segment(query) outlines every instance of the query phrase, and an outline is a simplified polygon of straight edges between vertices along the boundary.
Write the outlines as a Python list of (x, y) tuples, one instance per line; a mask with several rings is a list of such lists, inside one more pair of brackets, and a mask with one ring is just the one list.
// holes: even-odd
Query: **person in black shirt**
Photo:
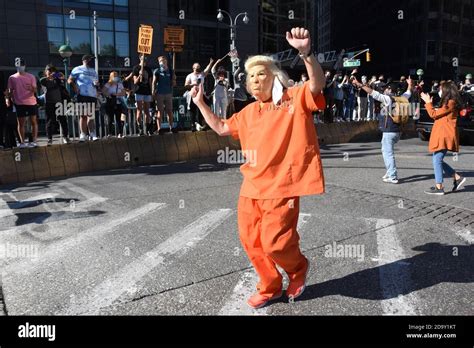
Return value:
[[(140, 64), (133, 68), (133, 81), (134, 85), (135, 95), (137, 106), (137, 114), (136, 118), (140, 135), (148, 134), (152, 129), (151, 125), (150, 104), (153, 100), (152, 95), (152, 90), (153, 72), (150, 68), (146, 66), (146, 58), (143, 54), (140, 57)], [(143, 111), (145, 114), (146, 131), (142, 129), (142, 115)]]
[(59, 121), (62, 131), (62, 142), (66, 144), (70, 144), (70, 140), (68, 136), (68, 126), (66, 118), (64, 114), (63, 100), (67, 100), (67, 95), (65, 91), (64, 80), (65, 78), (63, 74), (57, 71), (53, 65), (48, 64), (45, 69), (44, 76), (41, 78), (40, 83), (46, 90), (46, 98), (45, 109), (47, 121), (46, 124), (46, 130), (48, 139), (47, 146), (52, 145), (53, 141), (53, 134), (56, 127), (56, 121)]

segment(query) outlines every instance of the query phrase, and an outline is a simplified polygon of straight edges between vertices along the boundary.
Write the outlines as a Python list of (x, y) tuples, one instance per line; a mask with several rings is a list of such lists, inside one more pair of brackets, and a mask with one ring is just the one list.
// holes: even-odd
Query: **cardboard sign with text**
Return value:
[(185, 31), (183, 28), (177, 27), (168, 27), (164, 28), (164, 44), (168, 46), (183, 46), (184, 44), (184, 39)]
[(138, 42), (138, 50), (137, 48), (138, 53), (140, 53), (150, 55), (152, 50), (153, 31), (153, 27), (145, 25), (141, 25), (139, 29)]

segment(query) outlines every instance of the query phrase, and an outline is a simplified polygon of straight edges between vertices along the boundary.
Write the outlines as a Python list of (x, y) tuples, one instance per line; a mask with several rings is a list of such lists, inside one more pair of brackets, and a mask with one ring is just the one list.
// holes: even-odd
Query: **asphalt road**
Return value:
[(257, 279), (241, 246), (238, 236), (236, 206), (242, 177), (237, 166), (207, 162), (178, 163), (104, 172), (56, 181), (45, 181), (17, 187), (0, 187), (0, 253), (1, 285), (5, 304), (4, 312), (9, 315), (99, 314), (104, 315), (227, 315), (237, 314), (278, 315), (473, 315), (474, 252), (474, 147), (463, 147), (459, 156), (447, 158), (468, 179), (462, 191), (441, 196), (427, 196), (422, 191), (434, 185), (433, 172), (426, 144), (416, 139), (402, 140), (397, 146), (397, 161), (401, 182), (397, 185), (382, 183), (384, 172), (379, 143), (340, 144), (324, 147), (322, 153), (327, 189), (326, 195), (302, 197), (299, 224), (301, 246), (311, 263), (307, 290), (301, 298), (292, 303), (283, 298), (260, 310), (250, 310), (244, 302), (254, 290)]

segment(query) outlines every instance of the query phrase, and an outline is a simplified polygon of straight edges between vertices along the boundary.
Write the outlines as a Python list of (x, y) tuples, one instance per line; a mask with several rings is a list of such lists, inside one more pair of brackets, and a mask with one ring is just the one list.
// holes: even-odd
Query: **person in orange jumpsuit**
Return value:
[(247, 304), (253, 308), (261, 308), (270, 301), (282, 296), (283, 277), (278, 270), (277, 264), (288, 274), (289, 285), (285, 292), (289, 298), (296, 299), (305, 290), (309, 261), (301, 252), (299, 246), (299, 236), (296, 229), (299, 215), (299, 196), (324, 193), (325, 187), (320, 152), (313, 120), (312, 111), (325, 110), (325, 99), (321, 92), (326, 83), (322, 69), (311, 51), (309, 31), (303, 28), (294, 28), (285, 35), (290, 45), (299, 51), (300, 58), (304, 61), (309, 80), (300, 86), (288, 88), (288, 76), (278, 68), (275, 61), (269, 56), (258, 55), (249, 58), (244, 64), (247, 75), (247, 89), (257, 100), (226, 120), (222, 120), (213, 113), (203, 100), (203, 85), (194, 87), (191, 93), (194, 101), (212, 129), (221, 136), (231, 136), (236, 139), (240, 139), (242, 149), (247, 161), (240, 167), (244, 178), (238, 203), (238, 220), (240, 239), (245, 250), (259, 277), (257, 292), (248, 299)]

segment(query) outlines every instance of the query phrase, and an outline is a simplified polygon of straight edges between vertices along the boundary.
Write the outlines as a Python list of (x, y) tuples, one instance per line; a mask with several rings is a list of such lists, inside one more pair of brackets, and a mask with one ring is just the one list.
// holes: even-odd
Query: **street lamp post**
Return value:
[[(230, 38), (231, 42), (230, 47), (230, 51), (231, 51), (235, 49), (236, 29), (237, 24), (237, 20), (240, 16), (244, 16), (243, 20), (244, 24), (248, 24), (250, 20), (247, 14), (247, 12), (242, 12), (238, 14), (233, 19), (230, 13), (224, 10), (220, 9), (218, 9), (218, 13), (217, 18), (221, 23), (224, 18), (224, 14), (225, 14), (229, 17), (230, 21)], [(233, 60), (232, 69), (232, 76), (239, 64), (239, 62), (238, 58), (237, 58)]]
[[(69, 44), (65, 44), (60, 47), (58, 51), (60, 55), (63, 59), (63, 61), (65, 72), (65, 83), (67, 91), (70, 93), (70, 87), (68, 83), (67, 84), (68, 76), (68, 72), (69, 60), (73, 53), (73, 51)], [(74, 117), (72, 120), (72, 129), (73, 139), (75, 139), (75, 128)], [(60, 127), (60, 135), (62, 138), (63, 134), (62, 131), (62, 127)]]
[(424, 70), (422, 69), (418, 69), (416, 72), (417, 76), (418, 74), (419, 80), (420, 81), (421, 81), (423, 77), (424, 73)]
[[(63, 62), (65, 70), (65, 79), (67, 82), (68, 74), (68, 70), (69, 60), (73, 53), (72, 48), (67, 44), (60, 46), (59, 50), (58, 51), (60, 55), (63, 59)], [(66, 85), (69, 92), (69, 86), (66, 82)]]

